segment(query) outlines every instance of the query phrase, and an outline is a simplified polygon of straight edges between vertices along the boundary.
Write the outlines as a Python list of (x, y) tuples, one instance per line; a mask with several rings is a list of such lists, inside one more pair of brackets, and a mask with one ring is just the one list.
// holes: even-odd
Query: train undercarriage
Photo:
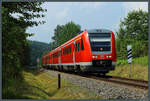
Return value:
[(93, 64), (88, 66), (78, 65), (68, 65), (70, 66), (66, 65), (47, 65), (42, 67), (53, 70), (68, 72), (83, 73), (98, 73), (104, 75), (110, 71), (113, 70), (115, 70), (115, 66), (112, 62), (111, 60), (98, 60), (100, 61), (96, 60), (97, 61), (93, 60), (92, 63)]

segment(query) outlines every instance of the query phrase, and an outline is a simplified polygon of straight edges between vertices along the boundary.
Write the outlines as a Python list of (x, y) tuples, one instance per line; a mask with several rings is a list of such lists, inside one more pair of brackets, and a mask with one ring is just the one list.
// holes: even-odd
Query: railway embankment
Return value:
[(103, 99), (147, 99), (148, 95), (148, 91), (146, 90), (139, 89), (132, 87), (125, 86), (121, 85), (108, 82), (96, 80), (89, 78), (83, 77), (76, 75), (69, 74), (63, 73), (61, 73), (57, 71), (53, 71), (47, 70), (48, 74), (51, 76), (57, 77), (58, 73), (60, 73), (62, 78), (62, 79), (66, 80), (74, 85), (75, 85), (82, 88), (87, 91), (89, 92), (93, 92), (98, 96), (103, 96)]
[(73, 85), (65, 80), (61, 80), (61, 87), (62, 88), (58, 89), (57, 82), (57, 77), (51, 76), (50, 76), (48, 72), (44, 70), (30, 69), (26, 69), (28, 70), (24, 70), (23, 73), (24, 78), (23, 82), (18, 81), (14, 81), (13, 85), (8, 88), (13, 94), (14, 95), (10, 94), (6, 95), (11, 97), (9, 98), (16, 99), (103, 99), (103, 97), (102, 96), (98, 96), (91, 92), (92, 93), (90, 93), (85, 90), (84, 90), (77, 86)]
[[(143, 56), (145, 57), (133, 58), (133, 63), (131, 65), (131, 78), (134, 79), (148, 80), (148, 56)], [(106, 75), (117, 76), (129, 78), (129, 72), (130, 74), (129, 65), (127, 59), (126, 60), (122, 60), (118, 59), (117, 61), (117, 65), (114, 71), (111, 71)]]

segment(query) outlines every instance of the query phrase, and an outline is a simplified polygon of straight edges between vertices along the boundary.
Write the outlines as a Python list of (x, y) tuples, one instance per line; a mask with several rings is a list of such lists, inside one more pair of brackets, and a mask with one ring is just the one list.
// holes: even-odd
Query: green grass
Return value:
[[(145, 57), (135, 58), (133, 59), (133, 63), (131, 65), (131, 78), (136, 79), (148, 80), (148, 58), (146, 55)], [(117, 65), (114, 71), (111, 71), (107, 74), (110, 75), (123, 77), (127, 77), (128, 79), (129, 75), (129, 65), (127, 61), (128, 60), (117, 60)]]
[[(42, 72), (40, 73), (34, 70), (23, 71), (24, 78), (24, 82), (20, 82), (16, 80), (13, 81), (14, 84), (7, 89), (5, 89), (6, 93), (5, 94), (8, 94), (7, 98), (22, 99), (102, 99), (102, 97), (98, 96), (97, 96), (93, 93), (92, 92), (88, 92), (84, 90), (79, 87), (67, 82), (68, 81), (62, 80), (61, 81), (61, 89), (57, 89), (57, 79), (56, 77), (52, 77), (47, 74), (47, 72)], [(9, 90), (9, 94), (8, 93), (8, 89)]]
[[(138, 64), (144, 66), (148, 66), (148, 56), (143, 56), (145, 57), (133, 58), (132, 59), (133, 63), (131, 64)], [(129, 65), (128, 64), (128, 60), (127, 59), (125, 60), (117, 59), (117, 66)]]

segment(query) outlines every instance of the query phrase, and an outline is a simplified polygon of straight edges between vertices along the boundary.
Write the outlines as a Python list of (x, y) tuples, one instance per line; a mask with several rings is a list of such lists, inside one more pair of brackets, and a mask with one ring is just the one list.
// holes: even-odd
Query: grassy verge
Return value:
[[(148, 66), (148, 56), (143, 56), (145, 57), (133, 58), (133, 60), (132, 64), (137, 64), (143, 66)], [(118, 59), (117, 62), (117, 66), (129, 65), (128, 64), (128, 60), (127, 59), (125, 60)]]
[(61, 89), (57, 89), (57, 78), (49, 76), (50, 75), (46, 73), (48, 72), (44, 72), (38, 73), (37, 71), (33, 70), (23, 71), (24, 78), (24, 82), (14, 81), (15, 83), (10, 88), (14, 91), (12, 92), (16, 94), (14, 94), (11, 98), (11, 94), (9, 94), (9, 98), (22, 99), (102, 99), (102, 97), (97, 96), (93, 93), (91, 92), (89, 93), (82, 89), (77, 86), (73, 85), (72, 84), (67, 82), (68, 81), (61, 80)]
[[(146, 56), (144, 57), (142, 57), (133, 59), (133, 62), (131, 66), (131, 78), (138, 79), (148, 80), (148, 57)], [(117, 60), (117, 65), (115, 70), (108, 73), (108, 75), (111, 75), (123, 77), (129, 77), (129, 65), (127, 61), (128, 60)]]

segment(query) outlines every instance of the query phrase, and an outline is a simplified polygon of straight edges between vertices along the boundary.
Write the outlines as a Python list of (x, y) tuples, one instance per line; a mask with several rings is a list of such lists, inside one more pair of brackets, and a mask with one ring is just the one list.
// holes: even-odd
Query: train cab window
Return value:
[(96, 33), (89, 33), (90, 42), (92, 51), (103, 52), (110, 52), (111, 50), (111, 34), (109, 33), (100, 33), (102, 34)]

